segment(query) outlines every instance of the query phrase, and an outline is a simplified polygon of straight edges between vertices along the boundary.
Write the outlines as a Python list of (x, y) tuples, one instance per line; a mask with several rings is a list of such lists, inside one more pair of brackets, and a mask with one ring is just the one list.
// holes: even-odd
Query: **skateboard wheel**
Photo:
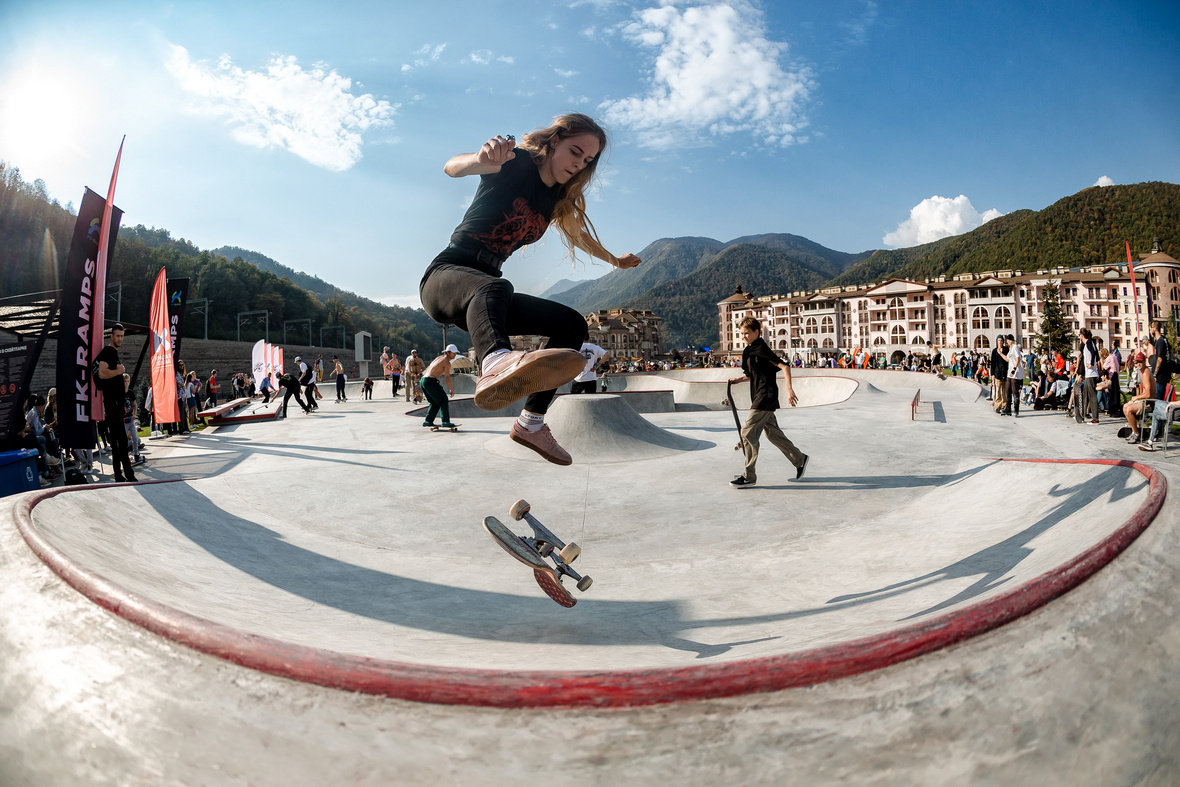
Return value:
[(581, 551), (580, 547), (576, 543), (570, 542), (559, 551), (558, 555), (567, 564), (571, 563), (580, 555)]
[(593, 581), (591, 577), (587, 575), (582, 577), (577, 583), (576, 587), (577, 587), (579, 591), (585, 592), (593, 583)]
[(513, 519), (518, 521), (522, 519), (526, 513), (530, 511), (531, 507), (529, 503), (523, 499), (518, 499), (511, 507), (509, 512)]
[(554, 550), (554, 546), (547, 542), (542, 542), (537, 543), (536, 550), (542, 557), (549, 557)]

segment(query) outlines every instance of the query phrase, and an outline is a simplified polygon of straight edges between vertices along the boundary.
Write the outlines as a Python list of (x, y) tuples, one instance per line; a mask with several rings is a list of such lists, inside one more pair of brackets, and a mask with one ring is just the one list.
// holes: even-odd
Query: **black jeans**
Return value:
[[(427, 270), (420, 285), (420, 297), (424, 309), (436, 322), (453, 324), (470, 333), (476, 350), (478, 364), (492, 351), (511, 348), (509, 336), (539, 335), (548, 337), (547, 347), (551, 349), (564, 348), (578, 350), (589, 336), (585, 318), (575, 310), (562, 304), (514, 291), (512, 284), (500, 276), (499, 272), (481, 265), (471, 257), (458, 250), (448, 249), (438, 255)], [(524, 409), (539, 414), (544, 414), (556, 394), (556, 390), (533, 393), (526, 401)]]
[(285, 391), (282, 404), (282, 414), (284, 418), (287, 416), (287, 409), (289, 400), (293, 396), (305, 412), (309, 412), (310, 408), (306, 405), (300, 395), (298, 387), (285, 387)]
[(103, 422), (106, 428), (107, 438), (112, 450), (112, 462), (116, 481), (130, 480), (134, 478), (129, 456), (129, 444), (125, 429), (122, 412), (106, 418)]

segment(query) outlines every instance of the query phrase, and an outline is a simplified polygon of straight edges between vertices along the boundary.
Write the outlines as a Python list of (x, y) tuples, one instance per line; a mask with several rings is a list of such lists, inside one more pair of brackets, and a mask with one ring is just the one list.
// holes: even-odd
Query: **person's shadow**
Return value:
[[(1145, 483), (1129, 483), (1136, 472), (1114, 465), (1095, 477), (1066, 488), (1055, 486), (1047, 493), (1061, 501), (1035, 523), (1014, 535), (940, 569), (879, 588), (838, 596), (819, 607), (729, 618), (692, 619), (685, 601), (607, 601), (581, 596), (575, 613), (559, 607), (542, 595), (529, 596), (456, 586), (443, 574), (437, 582), (409, 578), (339, 560), (293, 544), (281, 534), (215, 506), (186, 482), (136, 487), (139, 494), (175, 529), (218, 560), (291, 595), (362, 618), (474, 640), (609, 647), (659, 646), (696, 653), (697, 659), (720, 655), (737, 646), (780, 638), (776, 635), (712, 644), (686, 638), (687, 631), (765, 624), (827, 614), (874, 603), (920, 588), (967, 577), (980, 577), (971, 586), (903, 620), (925, 616), (979, 596), (1010, 580), (1008, 574), (1033, 552), (1028, 542), (1065, 521), (1099, 496), (1109, 494), (1112, 503), (1140, 491)], [(461, 537), (486, 539), (478, 523)], [(488, 549), (495, 559), (509, 560), (489, 538)], [(520, 588), (533, 582), (522, 564)], [(453, 572), (479, 570), (455, 565)], [(440, 543), (455, 534), (439, 533)], [(389, 657), (398, 655), (395, 640)], [(472, 584), (470, 572), (462, 580)]]

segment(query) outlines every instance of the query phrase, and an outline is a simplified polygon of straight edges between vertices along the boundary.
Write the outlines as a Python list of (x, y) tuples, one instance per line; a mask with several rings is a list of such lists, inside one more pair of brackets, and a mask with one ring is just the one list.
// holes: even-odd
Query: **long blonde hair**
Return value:
[(572, 259), (576, 260), (575, 249), (580, 249), (593, 256), (608, 261), (616, 258), (602, 246), (592, 223), (586, 213), (585, 191), (589, 187), (599, 162), (605, 154), (608, 144), (607, 132), (593, 119), (582, 113), (571, 113), (557, 116), (550, 126), (527, 133), (520, 146), (529, 151), (538, 166), (543, 163), (557, 140), (589, 133), (596, 136), (600, 144), (598, 155), (582, 170), (562, 186), (551, 221), (558, 229)]

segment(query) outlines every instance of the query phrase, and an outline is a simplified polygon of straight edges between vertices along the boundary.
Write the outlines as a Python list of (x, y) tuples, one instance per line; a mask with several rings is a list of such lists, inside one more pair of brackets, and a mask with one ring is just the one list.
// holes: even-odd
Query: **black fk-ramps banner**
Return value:
[(173, 358), (174, 364), (178, 365), (181, 359), (180, 353), (189, 284), (189, 278), (167, 279), (168, 312)]
[[(91, 362), (102, 346), (94, 346), (92, 324), (96, 313), (103, 314), (105, 302), (105, 271), (100, 278), (98, 267), (99, 242), (106, 199), (87, 188), (78, 215), (63, 280), (59, 321), (57, 357), (58, 435), (61, 445), (73, 448), (92, 448), (95, 444), (93, 422), (101, 419), (101, 413), (95, 418), (91, 407), (92, 389)], [(113, 208), (106, 241), (107, 259), (111, 259), (123, 211)], [(101, 342), (102, 333), (98, 332), (97, 342)]]

